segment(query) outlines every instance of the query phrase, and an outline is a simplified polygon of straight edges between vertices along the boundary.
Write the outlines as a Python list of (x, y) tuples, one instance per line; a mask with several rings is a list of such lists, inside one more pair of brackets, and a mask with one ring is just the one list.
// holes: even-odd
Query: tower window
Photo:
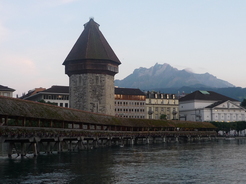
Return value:
[(96, 76), (96, 83), (98, 86), (99, 82), (99, 76)]

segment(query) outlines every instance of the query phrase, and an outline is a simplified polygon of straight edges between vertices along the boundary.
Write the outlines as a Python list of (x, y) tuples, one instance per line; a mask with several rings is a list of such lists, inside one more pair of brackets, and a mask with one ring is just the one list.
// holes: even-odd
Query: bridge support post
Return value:
[(147, 144), (150, 144), (150, 141), (148, 136), (146, 139)]
[(176, 143), (177, 142), (179, 142), (179, 137), (177, 135), (175, 138)]
[(24, 157), (25, 155), (25, 146), (24, 142), (21, 142), (21, 157)]
[(77, 143), (77, 147), (78, 151), (82, 149), (82, 147), (81, 149), (82, 143), (80, 142), (82, 142), (80, 138)]
[(93, 141), (93, 145), (96, 149), (98, 146), (98, 138), (95, 138)]
[(72, 151), (72, 141), (68, 141), (68, 150), (71, 151)]
[(12, 152), (13, 148), (13, 143), (11, 142), (9, 142), (8, 149), (8, 157), (11, 158), (12, 156), (13, 150)]
[(62, 152), (63, 150), (63, 145), (62, 144), (63, 142), (59, 140), (58, 143), (58, 152)]
[(111, 137), (108, 137), (107, 141), (107, 145), (110, 146), (112, 145)]
[(187, 137), (187, 141), (190, 142), (191, 140), (191, 136), (189, 134)]
[(130, 144), (133, 145), (134, 145), (134, 138), (131, 138), (131, 140)]
[(37, 143), (35, 141), (33, 144), (34, 154), (34, 156), (35, 158), (38, 154), (37, 147)]
[(48, 155), (51, 151), (50, 148), (50, 142), (47, 142), (47, 144), (46, 151)]
[(166, 141), (166, 137), (164, 136), (162, 140), (163, 140), (163, 143), (167, 142)]

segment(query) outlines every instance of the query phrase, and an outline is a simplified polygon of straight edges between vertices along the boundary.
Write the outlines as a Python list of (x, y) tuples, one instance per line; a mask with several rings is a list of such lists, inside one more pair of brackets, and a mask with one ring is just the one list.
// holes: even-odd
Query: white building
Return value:
[(180, 120), (193, 121), (215, 121), (226, 122), (241, 121), (245, 121), (246, 119), (246, 109), (240, 106), (240, 102), (236, 100), (214, 92), (210, 91), (196, 91), (181, 98), (180, 98), (179, 102), (179, 106)]
[(13, 92), (16, 90), (9, 88), (9, 87), (0, 85), (0, 96), (13, 97)]
[(65, 107), (69, 107), (69, 87), (67, 86), (55, 86), (55, 85), (48, 89), (42, 88), (36, 88), (33, 90), (29, 90), (27, 94), (22, 96), (21, 99), (29, 100), (34, 101), (39, 101), (37, 102), (43, 101), (47, 103), (52, 103), (58, 106)]

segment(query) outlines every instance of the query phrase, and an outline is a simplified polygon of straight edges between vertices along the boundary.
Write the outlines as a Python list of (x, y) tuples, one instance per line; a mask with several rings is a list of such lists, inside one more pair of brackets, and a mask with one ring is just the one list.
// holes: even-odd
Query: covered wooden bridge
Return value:
[[(215, 137), (216, 133), (215, 131), (216, 127), (209, 123), (205, 122), (191, 122), (174, 120), (170, 121), (166, 120), (134, 119), (122, 118), (93, 113), (41, 103), (0, 96), (0, 137), (1, 142), (9, 143), (8, 155), (11, 156), (14, 150), (23, 157), (30, 149), (35, 155), (42, 150), (46, 152), (57, 151), (62, 151), (65, 149), (90, 149), (99, 146), (105, 146), (129, 144), (146, 143), (160, 141), (165, 142), (171, 140), (178, 141), (182, 139), (188, 140)], [(19, 148), (15, 144), (20, 144)]]

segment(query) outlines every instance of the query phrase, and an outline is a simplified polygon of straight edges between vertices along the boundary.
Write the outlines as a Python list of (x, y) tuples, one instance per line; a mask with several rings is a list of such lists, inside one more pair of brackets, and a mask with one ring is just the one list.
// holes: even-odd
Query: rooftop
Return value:
[(206, 128), (210, 128), (214, 129), (215, 128), (212, 124), (205, 122), (192, 122), (186, 121), (184, 122), (176, 120), (171, 121), (165, 120), (138, 119), (120, 118), (113, 116), (111, 116), (89, 112), (73, 109), (67, 108), (36, 102), (19, 99), (0, 96), (0, 116), (17, 117), (21, 117), (36, 118), (54, 120), (73, 122), (93, 123), (94, 124), (123, 126), (138, 127), (179, 127)]
[(220, 94), (212, 91), (196, 91), (194, 92), (189, 94), (179, 99), (180, 102), (185, 101), (193, 100), (197, 100), (214, 101), (228, 101), (226, 100), (234, 101), (238, 101), (236, 100), (231, 98)]
[(0, 85), (0, 91), (10, 91), (14, 92), (15, 90), (6, 86)]
[(78, 39), (70, 52), (65, 60), (63, 64), (64, 65), (71, 61), (76, 62), (84, 60), (109, 60), (114, 62), (118, 64), (122, 64), (121, 63), (116, 55), (99, 29), (99, 24), (97, 23), (91, 18), (85, 25), (84, 23), (84, 29), (82, 33)]
[(145, 96), (145, 93), (140, 90), (141, 89), (129, 88), (120, 88), (116, 87), (115, 90), (115, 94), (128, 95), (141, 95)]

